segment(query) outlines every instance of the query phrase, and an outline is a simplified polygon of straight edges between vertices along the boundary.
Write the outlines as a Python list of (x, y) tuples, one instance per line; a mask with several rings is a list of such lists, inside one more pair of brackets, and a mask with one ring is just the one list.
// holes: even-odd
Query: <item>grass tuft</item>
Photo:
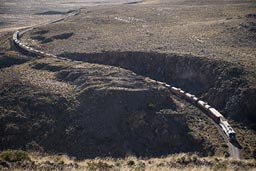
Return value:
[(114, 167), (112, 166), (114, 165), (111, 165), (105, 162), (99, 161), (90, 161), (92, 162), (88, 162), (87, 165), (88, 170), (105, 170), (103, 171), (109, 170)]
[(25, 161), (29, 161), (31, 160), (27, 152), (20, 150), (7, 150), (0, 153), (0, 159), (1, 159), (8, 162), (12, 162)]

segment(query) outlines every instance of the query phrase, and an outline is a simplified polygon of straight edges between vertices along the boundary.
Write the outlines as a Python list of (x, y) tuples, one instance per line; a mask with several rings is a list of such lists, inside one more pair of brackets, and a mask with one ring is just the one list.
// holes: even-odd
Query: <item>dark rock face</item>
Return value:
[(244, 114), (246, 114), (249, 120), (254, 121), (256, 120), (256, 113), (255, 115), (256, 111), (256, 88), (248, 88), (250, 89), (245, 89), (241, 92), (240, 96), (241, 98), (240, 103), (240, 107), (241, 107), (239, 111), (240, 113), (244, 112)]
[[(142, 91), (138, 92), (109, 91), (107, 96), (102, 92), (84, 92), (82, 96), (81, 103), (79, 108), (80, 114), (79, 119), (75, 120), (81, 129), (81, 140), (85, 145), (81, 146), (82, 151), (86, 151), (88, 154), (92, 153), (92, 155), (113, 155), (111, 156), (125, 155), (129, 153), (142, 156), (146, 156), (163, 154), (167, 154), (173, 152), (172, 146), (182, 150), (178, 147), (182, 146), (181, 135), (186, 133), (188, 131), (186, 127), (178, 122), (175, 122), (171, 116), (167, 117), (156, 113), (157, 109), (173, 106), (170, 99), (169, 101), (169, 105), (166, 97), (162, 94), (158, 95), (153, 92)], [(149, 103), (153, 103), (157, 107), (152, 110), (147, 108)], [(97, 109), (96, 109), (92, 106), (97, 106)], [(182, 128), (180, 129), (174, 129), (176, 128)]]
[[(200, 143), (188, 136), (187, 132), (189, 131), (185, 123), (186, 121), (181, 113), (179, 118), (174, 114), (170, 113), (166, 115), (157, 113), (159, 110), (167, 108), (177, 112), (177, 107), (169, 96), (166, 89), (144, 88), (140, 84), (139, 78), (132, 80), (128, 74), (125, 78), (131, 81), (132, 85), (126, 84), (122, 85), (122, 81), (107, 88), (88, 88), (88, 85), (93, 86), (93, 83), (88, 82), (88, 78), (91, 76), (92, 72), (84, 72), (81, 75), (81, 70), (77, 69), (67, 69), (59, 72), (57, 76), (59, 79), (71, 81), (80, 87), (79, 95), (77, 99), (79, 103), (75, 117), (70, 120), (70, 127), (75, 137), (67, 141), (72, 141), (76, 140), (76, 147), (69, 143), (68, 151), (81, 157), (111, 156), (116, 157), (124, 156), (128, 154), (132, 154), (140, 156), (157, 156), (180, 151), (192, 151), (196, 149)], [(187, 142), (195, 144), (194, 148), (188, 146)], [(97, 70), (97, 75), (101, 75), (103, 71)], [(110, 79), (107, 76), (104, 80)], [(101, 79), (97, 78), (98, 82)], [(122, 77), (118, 78), (122, 80)]]

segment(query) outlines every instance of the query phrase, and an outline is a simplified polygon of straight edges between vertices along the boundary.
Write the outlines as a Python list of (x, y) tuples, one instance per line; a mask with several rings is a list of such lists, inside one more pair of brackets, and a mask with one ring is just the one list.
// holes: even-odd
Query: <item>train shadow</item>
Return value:
[(234, 141), (230, 141), (231, 144), (239, 149), (242, 149), (243, 148), (237, 140), (232, 140)]

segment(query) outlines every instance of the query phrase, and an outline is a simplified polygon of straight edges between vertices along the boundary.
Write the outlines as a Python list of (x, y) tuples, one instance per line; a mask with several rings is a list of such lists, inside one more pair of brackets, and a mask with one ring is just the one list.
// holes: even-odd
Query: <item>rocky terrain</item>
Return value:
[[(0, 73), (1, 83), (1, 115), (0, 119), (1, 125), (1, 150), (20, 148), (33, 151), (57, 153), (64, 153), (77, 158), (92, 158), (101, 156), (122, 157), (129, 155), (149, 157), (165, 155), (180, 152), (196, 152), (201, 155), (225, 155), (227, 148), (223, 146), (224, 140), (219, 135), (212, 122), (199, 110), (173, 95), (165, 88), (157, 84), (147, 77), (143, 77), (125, 69), (110, 66), (86, 63), (76, 63), (50, 58), (32, 59), (28, 57), (27, 62), (22, 60), (23, 64), (3, 66)], [(17, 58), (21, 59), (26, 56), (13, 51), (10, 42), (6, 41), (4, 48), (10, 55), (7, 59), (13, 61)], [(211, 128), (215, 130), (211, 136), (206, 131)]]
[[(23, 36), (21, 40), (40, 50), (80, 61), (76, 62), (36, 56), (18, 50), (11, 41), (12, 32), (0, 29), (0, 138), (0, 169), (23, 170), (98, 170), (154, 170), (183, 169), (210, 170), (255, 169), (256, 142), (255, 133), (256, 90), (255, 53), (255, 3), (251, 1), (216, 1), (213, 5), (212, 1), (168, 1), (163, 0), (112, 6), (97, 6), (83, 8), (80, 14), (72, 18), (36, 29)], [(241, 145), (241, 156), (247, 160), (232, 160), (221, 158), (229, 156), (228, 147), (215, 125), (202, 111), (171, 93), (168, 89), (156, 83), (152, 79), (163, 81), (197, 95), (222, 112), (228, 119), (237, 134), (238, 141)], [(65, 10), (35, 10), (33, 14), (48, 17), (52, 15), (53, 19), (65, 13), (66, 7)], [(21, 149), (28, 152), (4, 151), (8, 149)]]
[[(101, 6), (82, 10), (80, 15), (68, 20), (37, 29), (24, 36), (22, 40), (32, 45), (36, 48), (55, 54), (77, 60), (93, 63), (100, 63), (125, 68), (141, 75), (153, 78), (181, 88), (197, 95), (222, 112), (232, 123), (238, 133), (239, 141), (244, 145), (245, 155), (249, 152), (253, 157), (255, 153), (255, 116), (256, 86), (255, 59), (255, 14), (255, 3), (251, 1), (227, 1), (224, 6), (222, 1), (217, 1), (213, 4), (209, 1), (197, 1), (193, 2), (181, 1), (147, 1), (141, 4), (131, 5), (119, 5), (118, 8)], [(244, 125), (248, 131), (244, 131)]]
[[(55, 24), (36, 30), (23, 38), (24, 41), (48, 52), (88, 62), (99, 62), (103, 64), (109, 64), (126, 68), (143, 75), (149, 76), (162, 80), (196, 94), (202, 95), (206, 101), (221, 110), (227, 115), (242, 115), (248, 120), (255, 119), (255, 77), (256, 75), (254, 67), (255, 63), (255, 35), (253, 23), (256, 21), (253, 14), (252, 2), (243, 3), (238, 1), (227, 3), (231, 6), (224, 6), (221, 1), (207, 8), (207, 11), (202, 7), (206, 2), (191, 3), (187, 2), (180, 3), (173, 1), (169, 3), (160, 2), (153, 5), (149, 3), (138, 5), (124, 5), (117, 8), (109, 7), (96, 7), (92, 10), (86, 9), (82, 10), (81, 14), (65, 22)], [(203, 66), (198, 70), (198, 65)], [(230, 113), (237, 110), (236, 114)], [(174, 57), (176, 62), (172, 62)], [(62, 31), (58, 30), (62, 27)], [(141, 68), (141, 72), (137, 70)]]

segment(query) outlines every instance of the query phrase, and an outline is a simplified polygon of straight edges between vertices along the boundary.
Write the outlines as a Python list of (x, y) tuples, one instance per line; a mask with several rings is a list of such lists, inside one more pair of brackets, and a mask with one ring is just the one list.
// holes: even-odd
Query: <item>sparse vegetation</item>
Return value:
[(132, 160), (128, 160), (130, 161), (127, 161), (127, 165), (130, 166), (136, 165), (134, 164), (136, 163)]
[[(88, 157), (104, 156), (110, 153), (115, 156), (122, 156), (132, 148), (134, 153), (141, 156), (156, 155), (156, 156), (176, 152), (169, 146), (173, 145), (177, 151), (180, 149), (188, 151), (193, 151), (195, 149), (202, 149), (203, 144), (194, 137), (190, 136), (184, 132), (188, 131), (184, 120), (177, 120), (171, 115), (173, 110), (177, 110), (176, 105), (164, 90), (160, 90), (153, 84), (144, 80), (143, 77), (132, 74), (130, 71), (116, 68), (106, 68), (102, 65), (88, 64), (79, 64), (79, 69), (75, 63), (48, 58), (31, 61), (21, 65), (6, 69), (4, 73), (0, 73), (0, 77), (5, 81), (3, 85), (11, 88), (9, 89), (2, 89), (0, 99), (2, 111), (2, 117), (0, 118), (2, 134), (1, 147), (12, 145), (12, 147), (43, 151), (64, 151), (79, 158)], [(171, 114), (166, 119), (156, 113), (161, 109), (148, 110), (147, 105), (151, 103), (149, 106), (156, 106), (167, 109), (165, 114)], [(93, 133), (89, 133), (84, 131), (96, 126), (106, 126), (104, 137), (101, 133), (102, 129), (93, 129)], [(116, 78), (120, 79), (123, 77), (129, 81), (121, 82), (111, 81), (106, 83), (106, 79), (113, 80)], [(114, 148), (111, 146), (122, 146), (124, 142), (128, 144), (126, 148)], [(97, 81), (89, 78), (97, 71)], [(113, 106), (117, 109), (109, 115), (109, 111)], [(10, 133), (15, 135), (12, 140), (7, 138)], [(114, 136), (111, 131), (118, 132), (121, 136)], [(86, 117), (93, 113), (98, 118)], [(180, 138), (186, 141), (180, 147)], [(144, 89), (145, 86), (152, 86), (149, 91)], [(151, 148), (140, 148), (141, 144), (143, 144)], [(103, 76), (109, 72), (111, 73), (111, 77)], [(72, 142), (76, 142), (75, 146), (68, 146)], [(207, 153), (206, 149), (199, 152), (203, 154)], [(182, 136), (172, 136), (183, 132)], [(21, 118), (20, 122), (16, 122), (17, 118)], [(127, 83), (129, 83), (129, 92), (127, 89)], [(151, 134), (157, 130), (157, 135)], [(193, 149), (190, 146), (192, 142), (194, 144)], [(90, 145), (83, 145), (86, 141)], [(88, 123), (85, 125), (84, 117)], [(123, 129), (118, 129), (120, 125)], [(133, 102), (136, 97), (136, 103)], [(134, 89), (137, 91), (130, 91)]]
[[(86, 11), (82, 10), (80, 16), (57, 24), (53, 26), (46, 27), (43, 29), (50, 29), (51, 33), (46, 35), (49, 37), (64, 33), (58, 29), (72, 30), (75, 34), (62, 44), (58, 44), (58, 41), (52, 42), (47, 46), (42, 47), (45, 51), (75, 59), (87, 61), (95, 63), (95, 62), (127, 68), (142, 75), (166, 82), (200, 96), (211, 105), (219, 110), (230, 120), (234, 120), (237, 123), (248, 125), (246, 129), (249, 133), (245, 133), (243, 126), (235, 127), (238, 134), (238, 139), (246, 152), (242, 152), (243, 157), (251, 158), (255, 149), (256, 140), (249, 137), (255, 137), (255, 90), (256, 78), (254, 53), (255, 39), (255, 6), (252, 1), (242, 2), (244, 1), (225, 1), (226, 5), (222, 5), (224, 1), (219, 1), (213, 4), (209, 1), (204, 1), (200, 0), (188, 2), (178, 2), (179, 8), (176, 8), (177, 2), (161, 0), (156, 2), (158, 6), (154, 4), (135, 6), (121, 6), (117, 9), (111, 7), (94, 7), (89, 16)], [(217, 154), (223, 157), (225, 149), (218, 144), (216, 148), (220, 149), (219, 151), (213, 150), (209, 150), (209, 155)], [(197, 125), (192, 123), (191, 125), (195, 128), (192, 132), (205, 130), (205, 124)], [(211, 136), (200, 132), (197, 136), (208, 140)], [(154, 105), (147, 104), (147, 108), (153, 111)], [(28, 33), (23, 39), (27, 41), (31, 40)], [(72, 46), (78, 41), (87, 43)], [(213, 138), (215, 142), (223, 143), (218, 139)], [(65, 52), (60, 52), (59, 49), (66, 49)], [(69, 22), (80, 23), (70, 25)], [(202, 5), (207, 5), (207, 8), (202, 8)], [(194, 7), (187, 9), (187, 5)], [(246, 135), (247, 142), (243, 139)], [(125, 38), (123, 35), (124, 31), (126, 34)], [(205, 118), (199, 121), (204, 122)], [(84, 28), (88, 28), (85, 33)], [(208, 142), (209, 146), (212, 142)]]
[[(185, 101), (175, 97), (163, 88), (144, 79), (144, 75), (163, 80), (195, 93), (225, 114), (234, 126), (238, 139), (242, 145), (242, 156), (246, 159), (255, 158), (256, 153), (254, 125), (249, 120), (255, 121), (255, 70), (254, 51), (256, 27), (255, 15), (249, 7), (250, 2), (242, 2), (243, 8), (239, 7), (239, 2), (226, 2), (230, 5), (220, 5), (221, 1), (201, 9), (209, 1), (180, 2), (173, 7), (172, 2), (162, 0), (165, 4), (140, 6), (96, 7), (91, 8), (90, 15), (82, 10), (82, 17), (76, 17), (71, 25), (69, 19), (49, 27), (37, 29), (23, 37), (23, 41), (43, 50), (76, 59), (113, 65), (121, 68), (95, 64), (69, 62), (62, 60), (48, 58), (31, 60), (29, 56), (18, 53), (10, 40), (2, 41), (0, 52), (0, 138), (0, 149), (4, 150), (9, 148), (24, 149), (45, 152), (44, 161), (42, 156), (33, 158), (24, 150), (8, 150), (0, 153), (0, 171), (9, 168), (16, 170), (147, 170), (252, 170), (256, 168), (255, 160), (237, 160), (229, 159), (228, 147), (207, 117)], [(60, 157), (47, 158), (48, 153), (65, 153), (69, 156), (75, 156), (79, 160), (73, 160)], [(124, 158), (130, 153), (141, 157)], [(56, 14), (56, 11), (49, 11), (44, 14)], [(191, 153), (175, 154), (182, 151)], [(121, 67), (131, 69), (134, 73)], [(187, 56), (182, 53), (192, 53)], [(83, 159), (97, 157), (97, 159)]]
[(114, 167), (112, 166), (114, 165), (111, 165), (105, 162), (99, 161), (92, 161), (87, 163), (88, 166), (87, 166), (89, 170), (95, 170), (104, 171), (109, 170)]
[(1, 159), (8, 162), (14, 162), (23, 161), (27, 161), (31, 160), (27, 152), (20, 150), (7, 150), (0, 153), (0, 159)]
[[(33, 170), (38, 171), (43, 170), (68, 171), (72, 170), (77, 171), (89, 171), (96, 170), (100, 171), (117, 170), (133, 170), (140, 171), (163, 170), (182, 170), (188, 171), (195, 170), (199, 171), (212, 170), (225, 170), (230, 171), (235, 169), (239, 171), (248, 170), (255, 170), (256, 165), (254, 160), (237, 160), (224, 158), (214, 157), (203, 157), (205, 158), (200, 157), (195, 154), (186, 154), (182, 153), (180, 154), (172, 155), (164, 157), (159, 158), (155, 158), (145, 159), (133, 157), (123, 158), (118, 159), (112, 158), (108, 158), (86, 159), (86, 161), (76, 161), (66, 158), (66, 163), (60, 163), (57, 159), (56, 161), (56, 156), (40, 156), (40, 154), (30, 154), (34, 157), (29, 161), (25, 162), (25, 165), (20, 162), (14, 162), (9, 166), (12, 170), (25, 171)], [(8, 167), (2, 166), (0, 161), (0, 168), (7, 169)], [(126, 164), (133, 160), (132, 164)]]
[(156, 107), (156, 105), (152, 103), (149, 103), (148, 106), (149, 109), (154, 110)]
[(226, 156), (226, 158), (230, 156), (230, 155), (228, 151), (224, 151), (223, 154), (225, 158)]

